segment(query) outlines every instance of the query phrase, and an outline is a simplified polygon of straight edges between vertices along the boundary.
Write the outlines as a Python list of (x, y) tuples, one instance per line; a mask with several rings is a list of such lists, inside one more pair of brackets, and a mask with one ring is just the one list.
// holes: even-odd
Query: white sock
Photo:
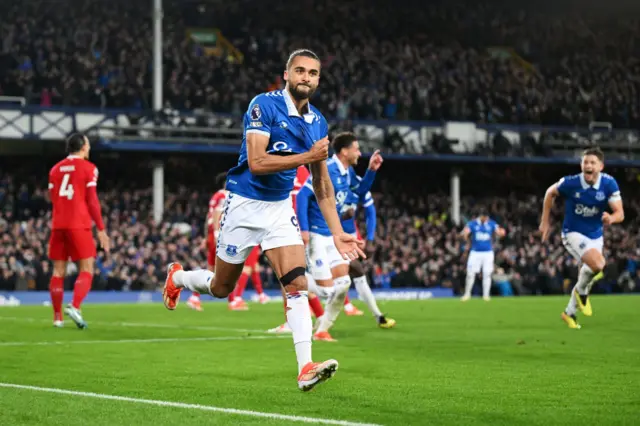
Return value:
[(583, 265), (579, 272), (578, 280), (576, 284), (572, 290), (570, 300), (565, 311), (569, 315), (575, 315), (577, 311), (577, 301), (575, 291), (577, 288), (578, 293), (585, 296), (588, 292), (587, 288), (589, 283), (593, 277), (593, 273), (587, 265)]
[(486, 274), (486, 276), (483, 272), (482, 282), (483, 292), (483, 297), (489, 297), (492, 283), (491, 275), (490, 274)]
[(293, 339), (298, 365), (298, 374), (306, 364), (312, 361), (311, 349), (312, 333), (312, 322), (311, 313), (308, 303), (308, 291), (299, 291), (296, 295), (291, 297), (287, 293), (286, 315), (288, 324), (292, 331)]
[(594, 276), (596, 274), (586, 265), (582, 265), (582, 266), (579, 272), (578, 280), (576, 286), (580, 295), (587, 295), (589, 291), (589, 284)]
[(352, 279), (354, 283), (360, 299), (364, 301), (367, 305), (369, 309), (376, 318), (383, 316), (377, 305), (376, 299), (375, 298), (367, 281), (366, 275)]
[(333, 325), (343, 308), (346, 296), (351, 285), (351, 278), (347, 275), (334, 279), (335, 294), (330, 298), (327, 301), (325, 308), (325, 313), (320, 320), (320, 324), (317, 331), (322, 332), (328, 331)]
[(308, 285), (308, 290), (313, 293), (322, 299), (326, 299), (332, 296), (334, 292), (334, 287), (326, 287), (318, 285), (314, 278), (310, 273), (306, 272), (305, 275)]
[(214, 276), (214, 273), (206, 269), (199, 269), (201, 270), (185, 271), (176, 271), (173, 275), (173, 281), (177, 288), (186, 288), (191, 291), (211, 295), (210, 284)]
[(468, 272), (467, 271), (466, 280), (466, 284), (465, 289), (464, 296), (471, 296), (471, 294), (475, 280), (475, 274)]

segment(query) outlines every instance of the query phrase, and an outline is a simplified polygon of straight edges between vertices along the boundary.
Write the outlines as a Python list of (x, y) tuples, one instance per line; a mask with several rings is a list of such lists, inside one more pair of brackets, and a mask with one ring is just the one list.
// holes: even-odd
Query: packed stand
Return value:
[[(374, 194), (378, 215), (378, 226), (375, 243), (367, 248), (369, 259), (365, 263), (372, 282), (378, 287), (451, 287), (458, 293), (463, 286), (466, 269), (466, 246), (460, 235), (463, 225), (472, 217), (478, 206), (488, 207), (496, 221), (507, 230), (507, 236), (496, 243), (495, 291), (505, 294), (545, 294), (566, 292), (576, 277), (577, 264), (563, 248), (558, 230), (562, 208), (559, 202), (554, 211), (556, 232), (548, 244), (541, 244), (536, 232), (544, 190), (526, 191), (525, 172), (510, 175), (510, 171), (473, 167), (475, 175), (466, 180), (465, 192), (479, 195), (462, 197), (462, 221), (457, 227), (452, 223), (449, 213), (450, 197), (434, 188), (446, 188), (447, 173), (431, 166), (433, 176), (424, 176), (410, 185), (400, 179), (414, 176), (416, 166), (390, 163), (381, 176)], [(164, 220), (158, 224), (152, 218), (152, 187), (142, 179), (136, 180), (117, 169), (111, 173), (123, 173), (120, 178), (101, 177), (99, 192), (106, 224), (113, 243), (111, 256), (98, 252), (93, 289), (122, 291), (133, 290), (156, 291), (163, 285), (166, 264), (177, 259), (188, 268), (199, 268), (206, 264), (203, 225), (212, 188), (188, 184), (167, 188)], [(50, 215), (46, 182), (40, 177), (47, 175), (27, 169), (22, 173), (0, 172), (0, 290), (47, 290), (52, 270), (46, 255)], [(640, 202), (630, 196), (637, 186), (637, 176), (628, 172), (627, 182), (621, 183), (627, 217), (623, 223), (606, 231), (606, 256), (613, 268), (608, 269), (609, 276), (599, 286), (600, 290), (621, 292), (640, 291)], [(509, 195), (487, 192), (487, 188), (498, 188), (496, 182), (474, 186), (472, 182), (483, 182), (491, 173), (504, 180), (502, 186), (517, 191)], [(175, 165), (184, 179), (188, 178), (187, 164), (201, 178), (208, 175), (193, 162), (179, 163)], [(262, 276), (266, 288), (279, 288), (270, 267), (263, 263)], [(69, 265), (69, 274), (73, 277), (75, 266)], [(143, 174), (131, 167), (132, 176)], [(397, 188), (412, 188), (410, 193)], [(404, 175), (398, 173), (398, 167), (405, 171)]]
[[(438, 1), (426, 3), (415, 0), (400, 6), (381, 0), (275, 2), (205, 2), (168, 0), (164, 2), (163, 50), (165, 106), (177, 109), (200, 109), (223, 113), (242, 114), (253, 95), (282, 86), (280, 78), (287, 55), (293, 48), (310, 47), (319, 53), (323, 64), (322, 85), (313, 101), (327, 116), (339, 119), (442, 120), (556, 125), (587, 124), (592, 121), (611, 122), (615, 127), (640, 128), (640, 60), (640, 21), (628, 9), (595, 11), (585, 6), (570, 11), (544, 0), (529, 8), (504, 2)], [(30, 104), (150, 109), (152, 88), (152, 27), (150, 3), (142, 2), (82, 0), (72, 8), (60, 7), (63, 2), (39, 0), (21, 4), (2, 0), (2, 55), (0, 61), (0, 91), (2, 95), (24, 96)], [(186, 39), (188, 27), (216, 27), (244, 54), (243, 63), (205, 54), (205, 49)], [(509, 46), (518, 56), (515, 60), (512, 51), (495, 46)]]

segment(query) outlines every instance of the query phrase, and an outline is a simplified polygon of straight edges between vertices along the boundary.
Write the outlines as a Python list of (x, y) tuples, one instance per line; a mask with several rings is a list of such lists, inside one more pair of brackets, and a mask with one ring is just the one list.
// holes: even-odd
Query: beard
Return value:
[(293, 98), (297, 100), (297, 101), (306, 100), (312, 97), (316, 90), (317, 89), (302, 84), (298, 84), (294, 86), (290, 86), (290, 92)]

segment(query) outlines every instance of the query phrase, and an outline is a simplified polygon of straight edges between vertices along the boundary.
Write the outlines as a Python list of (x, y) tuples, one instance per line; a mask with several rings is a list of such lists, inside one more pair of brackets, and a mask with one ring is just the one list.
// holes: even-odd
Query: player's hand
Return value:
[(369, 162), (369, 169), (375, 172), (376, 171), (380, 168), (384, 160), (383, 159), (381, 153), (380, 155), (380, 150), (376, 150), (372, 155)]
[(611, 216), (608, 212), (604, 212), (602, 216), (602, 223), (605, 225), (610, 225), (612, 224), (612, 220)]
[(541, 234), (541, 238), (542, 242), (546, 242), (549, 236), (550, 232), (550, 224), (547, 222), (541, 222), (539, 226), (539, 230)]
[(110, 251), (110, 240), (105, 230), (100, 230), (102, 231), (98, 231), (97, 235), (98, 237), (99, 243), (103, 250), (108, 254)]
[(325, 160), (328, 158), (329, 141), (328, 136), (322, 139), (314, 143), (314, 144), (311, 148), (308, 153), (309, 157), (308, 163), (313, 163)]
[(349, 261), (359, 259), (357, 258), (361, 257), (366, 260), (366, 255), (363, 251), (364, 243), (363, 241), (359, 241), (355, 236), (342, 232), (342, 233), (333, 237), (335, 246), (338, 251), (344, 259)]
[(199, 246), (199, 250), (203, 251), (207, 249), (207, 240), (205, 237), (201, 242)]
[(308, 231), (301, 231), (301, 233), (300, 233), (304, 244), (306, 247), (309, 243), (310, 239), (310, 235)]

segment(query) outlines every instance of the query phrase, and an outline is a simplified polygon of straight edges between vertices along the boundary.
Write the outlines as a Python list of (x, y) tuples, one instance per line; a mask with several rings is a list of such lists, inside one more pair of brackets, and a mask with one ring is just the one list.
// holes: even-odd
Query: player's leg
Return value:
[(575, 252), (576, 258), (578, 255), (582, 263), (578, 276), (578, 280), (571, 293), (570, 300), (565, 311), (567, 315), (574, 316), (578, 309), (586, 316), (591, 316), (593, 312), (590, 301), (588, 297), (591, 289), (595, 283), (604, 277), (604, 270), (606, 261), (602, 253), (602, 238), (596, 240), (592, 240), (577, 233), (569, 233), (564, 239), (571, 249), (570, 252)]
[[(344, 305), (344, 311), (347, 316), (363, 316), (364, 312), (360, 310), (354, 305), (352, 304), (348, 294), (347, 294), (345, 298)], [(353, 281), (353, 276), (352, 279)]]
[(300, 389), (304, 391), (310, 390), (316, 385), (332, 377), (338, 366), (337, 360), (329, 360), (322, 363), (313, 363), (311, 350), (312, 344), (312, 324), (311, 315), (308, 305), (308, 289), (305, 274), (305, 257), (303, 245), (294, 246), (282, 246), (269, 249), (265, 248), (265, 253), (275, 272), (285, 292), (286, 314), (287, 320), (292, 332), (298, 367), (298, 384)]
[(207, 270), (199, 270), (185, 271), (179, 263), (169, 264), (167, 277), (163, 291), (163, 297), (166, 308), (170, 310), (175, 309), (183, 288), (200, 293), (209, 294), (217, 298), (225, 298), (233, 291), (244, 267), (244, 263), (253, 248), (258, 245), (266, 234), (270, 218), (264, 216), (270, 204), (247, 199), (236, 194), (230, 194), (227, 200), (224, 217), (220, 227), (216, 250), (215, 272)]
[(342, 257), (335, 247), (332, 237), (324, 237), (324, 251), (330, 264), (334, 286), (334, 295), (327, 300), (325, 310), (325, 314), (318, 325), (316, 335), (327, 332), (333, 326), (343, 307), (345, 297), (351, 285), (351, 278), (349, 275), (349, 262)]
[[(207, 269), (212, 272), (216, 271), (215, 270), (216, 252), (216, 246), (215, 239), (207, 240)], [(199, 292), (193, 292), (187, 301), (187, 306), (192, 309), (198, 311), (203, 311), (201, 299)]]
[(479, 260), (476, 252), (470, 251), (468, 256), (467, 265), (467, 269), (465, 286), (465, 290), (463, 295), (461, 299), (463, 302), (469, 300), (471, 297), (471, 295), (475, 281), (476, 274), (479, 272), (480, 266)]
[(365, 302), (370, 311), (376, 319), (380, 328), (393, 328), (396, 323), (394, 319), (385, 317), (380, 310), (378, 306), (367, 279), (363, 265), (360, 260), (353, 260), (349, 266), (349, 274), (356, 288), (359, 298)]
[(577, 320), (576, 313), (579, 308), (587, 316), (592, 316), (592, 310), (588, 295), (591, 288), (597, 281), (603, 277), (603, 271), (606, 262), (602, 253), (602, 239), (592, 240), (578, 233), (573, 232), (562, 236), (563, 244), (571, 255), (582, 262), (578, 277), (578, 280), (571, 293), (570, 299), (561, 317), (570, 328), (581, 328)]
[(248, 265), (252, 260), (250, 254), (245, 263), (240, 276), (235, 286), (233, 291), (228, 296), (229, 309), (235, 311), (244, 311), (248, 310), (248, 307), (244, 301), (242, 297), (244, 293), (247, 283), (253, 269)]
[(51, 303), (53, 308), (54, 320), (53, 325), (56, 327), (63, 327), (63, 318), (62, 307), (64, 295), (64, 281), (66, 270), (67, 260), (69, 256), (65, 247), (64, 230), (54, 230), (51, 231), (48, 254), (53, 263), (53, 271), (49, 286)]
[(64, 310), (65, 314), (71, 318), (79, 329), (83, 329), (87, 327), (81, 311), (81, 306), (91, 289), (94, 271), (96, 252), (96, 248), (91, 229), (71, 229), (66, 232), (69, 253), (71, 258), (74, 262), (78, 262), (79, 274), (74, 284), (74, 288), (72, 302), (66, 306)]
[(490, 301), (490, 295), (492, 283), (492, 275), (494, 268), (494, 252), (487, 252), (482, 254), (482, 281), (483, 299), (486, 301)]

